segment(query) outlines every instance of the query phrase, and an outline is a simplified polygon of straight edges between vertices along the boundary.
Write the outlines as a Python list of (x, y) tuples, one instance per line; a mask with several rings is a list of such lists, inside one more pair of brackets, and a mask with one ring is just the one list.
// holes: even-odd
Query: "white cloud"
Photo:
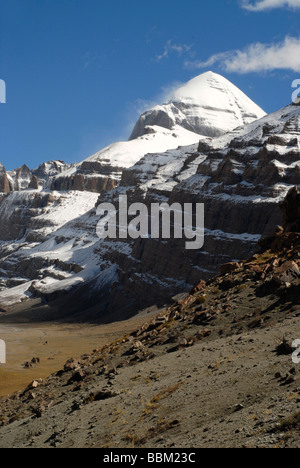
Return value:
[(158, 105), (161, 105), (170, 101), (175, 91), (182, 86), (184, 83), (180, 81), (173, 81), (168, 84), (161, 87), (158, 93), (153, 96), (152, 99), (145, 99), (139, 98), (132, 102), (127, 103), (130, 108), (135, 114), (139, 116), (146, 111)]
[(199, 61), (186, 61), (185, 66), (189, 68), (195, 68), (200, 69), (210, 67), (214, 65), (218, 65), (224, 70), (228, 72), (236, 72), (242, 74), (253, 72), (261, 72), (282, 69), (291, 70), (295, 72), (300, 72), (300, 38), (295, 38), (287, 36), (283, 42), (270, 44), (255, 43), (242, 50), (238, 50), (230, 51), (213, 55), (205, 62)]
[(181, 87), (185, 83), (178, 81), (174, 81), (161, 87), (158, 93), (151, 98), (153, 99), (143, 99), (139, 98), (132, 102), (127, 102), (127, 108), (123, 115), (123, 119), (125, 124), (122, 130), (122, 139), (127, 139), (132, 132), (137, 120), (140, 116), (140, 115), (154, 107), (161, 104), (166, 103), (171, 100), (174, 91)]
[(173, 44), (171, 39), (164, 45), (164, 50), (162, 54), (156, 56), (156, 60), (159, 61), (169, 57), (170, 53), (175, 53), (179, 56), (183, 56), (182, 55), (187, 53), (191, 54), (192, 45), (182, 44)]
[(286, 7), (291, 8), (300, 8), (300, 0), (258, 0), (254, 3), (248, 0), (243, 0), (242, 3), (242, 7), (250, 11), (261, 11), (270, 10), (276, 8), (282, 8)]

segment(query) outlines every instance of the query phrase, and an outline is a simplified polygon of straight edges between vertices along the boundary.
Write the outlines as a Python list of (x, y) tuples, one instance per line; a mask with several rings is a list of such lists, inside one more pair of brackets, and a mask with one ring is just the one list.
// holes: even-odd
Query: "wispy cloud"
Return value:
[(185, 83), (178, 81), (173, 81), (166, 85), (161, 87), (158, 93), (151, 98), (153, 99), (136, 99), (135, 101), (127, 103), (127, 108), (122, 117), (125, 124), (122, 130), (123, 137), (126, 136), (126, 140), (132, 131), (138, 118), (146, 111), (158, 105), (169, 102), (173, 95), (175, 91)]
[(97, 64), (101, 64), (106, 58), (106, 57), (104, 54), (100, 55), (98, 53), (87, 51), (89, 52), (86, 52), (83, 58), (83, 65), (84, 69), (86, 69), (93, 65)]
[(139, 98), (132, 102), (127, 103), (129, 111), (134, 115), (134, 120), (146, 111), (158, 105), (169, 102), (171, 100), (174, 93), (179, 87), (183, 86), (184, 83), (179, 81), (173, 81), (166, 85), (161, 87), (159, 91), (151, 100), (149, 98), (148, 100)]
[(241, 4), (244, 9), (251, 11), (256, 11), (254, 12), (269, 10), (277, 8), (292, 8), (297, 9), (295, 8), (300, 8), (300, 0), (258, 0), (254, 2), (247, 0), (242, 0)]
[(252, 44), (244, 49), (230, 51), (213, 55), (206, 61), (185, 61), (185, 67), (193, 69), (201, 69), (211, 67), (218, 64), (224, 71), (244, 74), (252, 72), (262, 72), (282, 69), (291, 70), (295, 72), (300, 72), (300, 38), (296, 38), (287, 36), (283, 42), (270, 44), (256, 43)]
[(189, 57), (193, 55), (192, 49), (193, 45), (183, 44), (176, 44), (171, 41), (173, 40), (168, 40), (164, 47), (164, 51), (159, 55), (156, 56), (156, 61), (161, 61), (161, 60), (169, 58), (170, 54), (174, 53), (178, 55), (179, 56), (181, 56), (185, 54), (189, 54)]

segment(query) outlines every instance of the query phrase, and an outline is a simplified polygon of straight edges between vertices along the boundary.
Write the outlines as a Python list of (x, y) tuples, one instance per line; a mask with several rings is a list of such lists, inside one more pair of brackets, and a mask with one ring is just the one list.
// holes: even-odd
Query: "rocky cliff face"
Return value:
[(169, 149), (176, 149), (180, 144), (184, 145), (199, 142), (199, 135), (186, 130), (182, 127), (178, 126), (170, 130), (155, 125), (147, 128), (146, 134), (139, 137), (131, 141), (115, 143), (94, 154), (82, 162), (71, 166), (68, 170), (61, 173), (53, 179), (51, 189), (54, 190), (75, 190), (96, 192), (101, 193), (105, 190), (111, 190), (119, 184), (124, 170), (132, 166), (148, 153), (163, 152)]
[[(300, 161), (299, 140), (299, 108), (292, 105), (276, 113), (219, 138), (202, 140), (197, 147), (188, 147), (160, 154), (146, 156), (134, 166), (124, 171), (121, 186), (131, 201), (143, 200), (149, 206), (153, 202), (205, 203), (205, 245), (203, 250), (194, 252), (186, 251), (182, 241), (163, 242), (156, 240), (139, 240), (132, 245), (130, 256), (114, 254), (118, 262), (121, 287), (115, 288), (112, 299), (113, 307), (117, 307), (117, 303), (132, 298), (141, 307), (146, 295), (161, 304), (166, 297), (177, 292), (182, 288), (187, 289), (197, 281), (197, 277), (208, 278), (217, 272), (220, 264), (247, 257), (253, 253), (260, 238), (270, 235), (282, 220), (278, 202), (283, 200), (289, 188), (300, 183), (299, 172)], [(135, 284), (136, 295), (131, 289)]]
[(4, 193), (5, 194), (11, 191), (12, 189), (12, 185), (11, 185), (7, 175), (7, 173), (4, 166), (0, 163), (0, 193)]
[(54, 176), (55, 176), (68, 168), (68, 165), (61, 161), (53, 161), (46, 163), (44, 163), (34, 170), (29, 169), (28, 165), (23, 165), (23, 166), (11, 171), (6, 171), (3, 165), (0, 164), (0, 193), (5, 194), (17, 191), (17, 192), (29, 189), (39, 190), (39, 187), (45, 189), (49, 188), (49, 184)]
[(32, 171), (33, 177), (37, 179), (42, 187), (46, 188), (50, 188), (51, 183), (53, 178), (59, 174), (67, 170), (71, 166), (62, 161), (58, 160), (56, 161), (50, 161), (46, 163), (41, 164), (38, 168)]

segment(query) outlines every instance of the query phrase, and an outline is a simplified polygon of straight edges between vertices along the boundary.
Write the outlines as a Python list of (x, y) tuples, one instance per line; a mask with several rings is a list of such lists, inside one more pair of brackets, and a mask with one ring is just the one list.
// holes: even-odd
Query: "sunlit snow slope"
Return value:
[(238, 127), (249, 123), (264, 116), (266, 113), (233, 84), (223, 77), (212, 72), (207, 72), (193, 79), (181, 87), (177, 89), (171, 94), (169, 102), (151, 109), (143, 114), (138, 121), (131, 136), (132, 140), (143, 134), (146, 127), (155, 121), (157, 125), (170, 129), (178, 125), (200, 135), (213, 137), (221, 135)]

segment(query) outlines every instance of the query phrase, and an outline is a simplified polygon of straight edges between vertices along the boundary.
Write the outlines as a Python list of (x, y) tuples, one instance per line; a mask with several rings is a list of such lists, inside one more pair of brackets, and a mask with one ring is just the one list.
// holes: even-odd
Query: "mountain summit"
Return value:
[(135, 139), (145, 134), (146, 127), (156, 125), (171, 130), (177, 125), (199, 135), (212, 137), (219, 136), (238, 127), (252, 122), (266, 115), (264, 111), (258, 106), (239, 89), (225, 78), (212, 72), (207, 72), (187, 82), (181, 87), (172, 92), (169, 102), (154, 107), (146, 112), (139, 118), (131, 135), (130, 140)]
[[(200, 276), (204, 279), (213, 276), (221, 262), (241, 259), (248, 255), (266, 228), (267, 211), (272, 209), (273, 217), (279, 223), (273, 200), (278, 197), (278, 189), (273, 190), (273, 185), (282, 182), (282, 171), (286, 176), (285, 183), (295, 185), (295, 179), (289, 178), (289, 161), (298, 161), (298, 139), (294, 133), (298, 128), (297, 118), (300, 108), (292, 106), (277, 114), (252, 122), (265, 113), (226, 79), (211, 73), (205, 73), (173, 92), (171, 101), (140, 117), (142, 135), (130, 141), (117, 142), (76, 164), (66, 165), (61, 161), (52, 161), (29, 173), (27, 166), (7, 172), (0, 166), (0, 257), (0, 317), (22, 307), (22, 321), (34, 301), (40, 301), (42, 310), (34, 310), (34, 316), (46, 315), (52, 320), (67, 313), (74, 317), (78, 312), (80, 320), (119, 320), (155, 304), (159, 306), (166, 304), (172, 296), (190, 290)], [(99, 239), (95, 232), (99, 219), (95, 206), (106, 202), (115, 204), (120, 195), (126, 195), (131, 203), (189, 203), (195, 200), (206, 205), (206, 249), (187, 256), (180, 242), (163, 242), (159, 239), (122, 239)], [(223, 136), (216, 138), (204, 137), (205, 133)], [(226, 129), (236, 129), (225, 135)]]
[(59, 161), (47, 163), (34, 171), (30, 171), (25, 166), (9, 173), (8, 182), (4, 176), (0, 177), (0, 190), (7, 192), (42, 186), (57, 191), (73, 190), (100, 193), (104, 190), (111, 190), (119, 185), (124, 170), (132, 167), (148, 154), (157, 154), (176, 149), (180, 146), (186, 146), (196, 144), (202, 139), (221, 135), (265, 116), (264, 111), (253, 102), (242, 92), (238, 88), (221, 76), (211, 72), (207, 72), (193, 79), (171, 93), (169, 102), (155, 107), (141, 115), (134, 129), (129, 141), (116, 142), (75, 164), (67, 165)]

